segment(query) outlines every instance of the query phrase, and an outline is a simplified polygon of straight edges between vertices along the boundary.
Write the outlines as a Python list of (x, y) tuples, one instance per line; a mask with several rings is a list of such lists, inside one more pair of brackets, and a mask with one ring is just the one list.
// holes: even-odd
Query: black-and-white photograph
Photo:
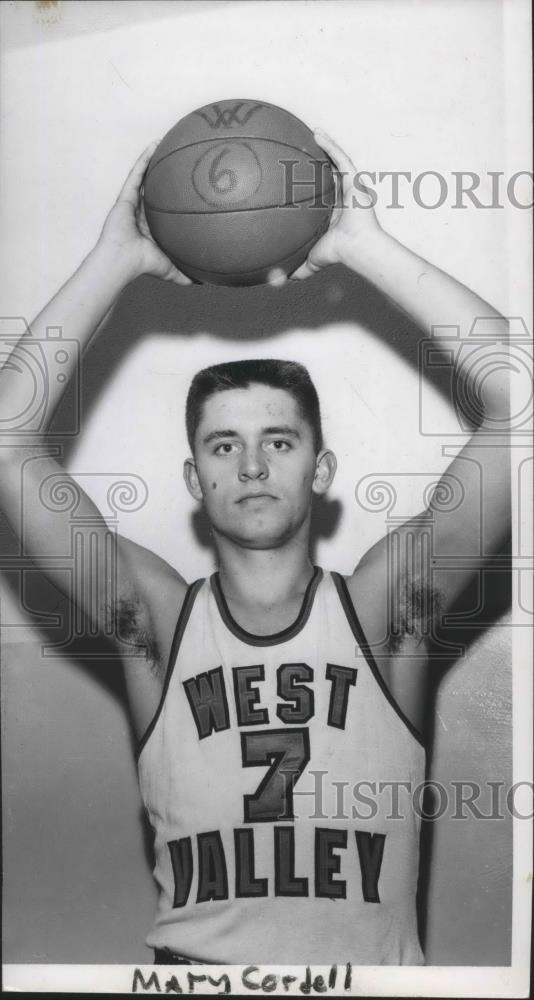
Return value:
[(0, 211), (2, 230), (0, 337), (0, 646), (2, 669), (3, 989), (47, 992), (522, 997), (529, 991), (532, 872), (532, 333), (531, 10), (525, 0), (39, 0), (1, 4)]

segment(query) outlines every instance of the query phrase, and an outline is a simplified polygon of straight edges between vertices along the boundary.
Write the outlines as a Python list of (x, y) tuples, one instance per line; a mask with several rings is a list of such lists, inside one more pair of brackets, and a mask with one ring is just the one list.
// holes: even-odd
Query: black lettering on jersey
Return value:
[(178, 908), (183, 907), (187, 902), (191, 887), (193, 872), (193, 864), (191, 838), (186, 837), (168, 843), (174, 879), (174, 892), (173, 907)]
[(198, 732), (200, 740), (214, 733), (228, 729), (230, 725), (227, 697), (222, 666), (197, 675), (183, 682), (184, 687)]
[(332, 878), (340, 871), (340, 856), (333, 853), (336, 848), (347, 849), (347, 831), (342, 829), (322, 828), (318, 827), (315, 831), (315, 897), (338, 899), (346, 899), (346, 881)]
[(293, 789), (310, 759), (309, 733), (307, 729), (270, 729), (258, 731), (241, 733), (242, 762), (244, 767), (270, 766), (255, 793), (244, 795), (244, 822), (269, 822), (294, 819), (293, 802)]
[(253, 708), (259, 701), (259, 690), (250, 686), (253, 681), (265, 681), (265, 669), (263, 664), (232, 668), (237, 716), (239, 726), (247, 726), (261, 724), (266, 726), (269, 722), (268, 711), (264, 708)]
[(380, 903), (378, 884), (383, 856), (386, 835), (377, 833), (373, 834), (360, 831), (355, 831), (356, 840), (359, 858), (362, 880), (362, 891), (365, 902)]
[(287, 663), (281, 665), (277, 671), (277, 694), (285, 701), (294, 703), (290, 705), (278, 705), (276, 711), (281, 721), (287, 724), (305, 724), (314, 716), (314, 697), (313, 690), (297, 682), (302, 681), (313, 681), (313, 669), (304, 663)]
[(295, 836), (293, 827), (280, 827), (274, 826), (275, 896), (308, 897), (308, 878), (295, 876)]
[(221, 900), (228, 899), (228, 883), (225, 854), (221, 836), (219, 831), (197, 834), (198, 862), (199, 867), (197, 903), (212, 900)]
[(245, 829), (234, 829), (236, 882), (235, 887), (235, 898), (263, 897), (268, 895), (268, 878), (255, 878), (254, 833), (251, 828)]
[(356, 685), (357, 671), (355, 668), (350, 668), (328, 663), (326, 670), (326, 679), (332, 682), (327, 723), (329, 726), (344, 729), (345, 725), (349, 694), (349, 687)]

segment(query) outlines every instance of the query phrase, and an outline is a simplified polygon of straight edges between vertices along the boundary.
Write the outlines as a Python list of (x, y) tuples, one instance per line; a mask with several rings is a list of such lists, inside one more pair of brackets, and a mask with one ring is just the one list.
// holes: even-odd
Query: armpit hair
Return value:
[(109, 620), (116, 636), (119, 640), (133, 647), (138, 651), (144, 650), (146, 658), (155, 670), (159, 668), (161, 661), (160, 650), (155, 638), (148, 626), (147, 618), (138, 595), (134, 595), (112, 602), (108, 610)]
[(407, 638), (415, 638), (418, 645), (423, 642), (428, 642), (435, 634), (436, 626), (440, 623), (443, 600), (440, 591), (436, 588), (431, 586), (426, 579), (405, 577), (400, 583), (394, 604), (391, 611), (388, 641), (388, 647), (392, 653), (398, 652)]

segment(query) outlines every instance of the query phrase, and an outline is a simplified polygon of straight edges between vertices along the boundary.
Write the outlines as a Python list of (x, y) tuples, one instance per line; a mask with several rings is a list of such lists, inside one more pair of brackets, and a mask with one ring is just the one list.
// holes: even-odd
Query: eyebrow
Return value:
[[(289, 436), (294, 438), (300, 440), (301, 436), (297, 430), (288, 425), (278, 425), (261, 428), (261, 435), (276, 435)], [(231, 429), (215, 430), (207, 434), (203, 439), (203, 444), (209, 444), (211, 441), (220, 439), (235, 438), (239, 437), (239, 433), (235, 430)]]

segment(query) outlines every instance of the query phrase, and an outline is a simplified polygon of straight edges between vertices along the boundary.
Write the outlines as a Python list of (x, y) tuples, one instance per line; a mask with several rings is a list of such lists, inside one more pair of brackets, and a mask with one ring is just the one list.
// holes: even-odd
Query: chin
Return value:
[(270, 550), (279, 548), (283, 546), (290, 536), (274, 537), (269, 537), (260, 538), (256, 537), (252, 539), (234, 539), (241, 547), (259, 551), (264, 550)]
[(257, 550), (266, 550), (281, 547), (291, 536), (291, 532), (281, 533), (276, 533), (266, 532), (260, 533), (237, 535), (234, 533), (230, 533), (226, 536), (242, 547)]
[(215, 531), (241, 547), (256, 550), (264, 550), (282, 547), (298, 530), (294, 525), (266, 525), (262, 528), (241, 526), (237, 531), (235, 524), (230, 527), (214, 526)]
[(235, 511), (227, 512), (225, 516), (210, 520), (213, 531), (229, 541), (242, 547), (253, 550), (264, 550), (280, 548), (297, 535), (301, 531), (309, 516), (309, 509), (291, 511), (278, 509), (267, 512), (262, 512), (261, 516), (248, 517), (244, 516), (235, 516)]

